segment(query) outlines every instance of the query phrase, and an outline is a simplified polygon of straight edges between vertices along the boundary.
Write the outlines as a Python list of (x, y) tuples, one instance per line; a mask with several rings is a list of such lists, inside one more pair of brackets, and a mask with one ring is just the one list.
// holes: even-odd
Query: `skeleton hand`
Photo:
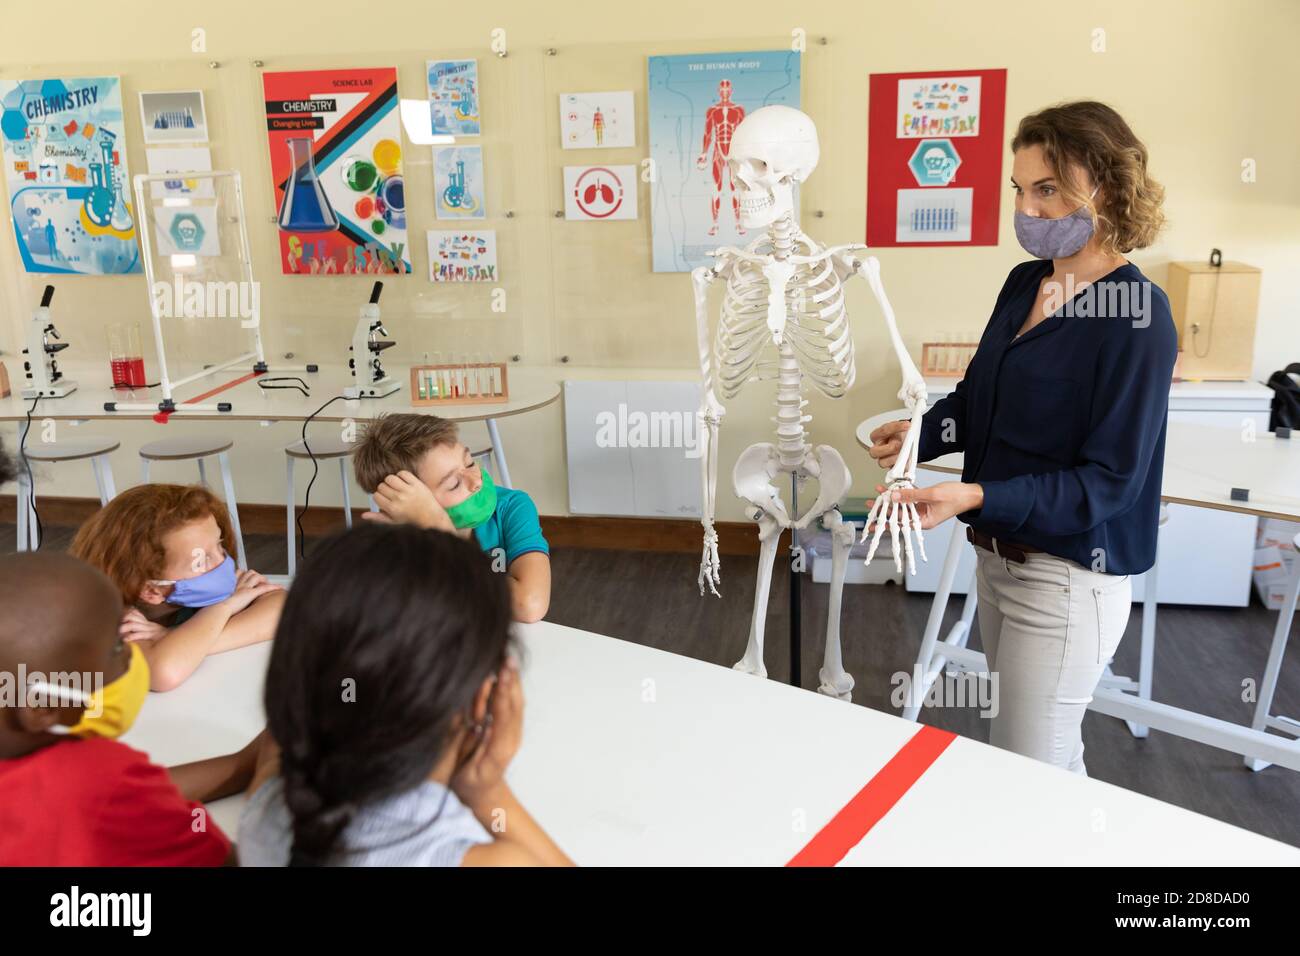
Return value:
[(720, 581), (720, 560), (717, 547), (718, 537), (716, 531), (711, 524), (706, 523), (701, 564), (697, 581), (702, 595), (706, 584), (715, 596), (720, 596), (716, 586)]
[[(878, 495), (871, 508), (860, 542), (865, 542), (874, 527), (874, 534), (865, 560), (868, 565), (874, 556), (887, 524), (891, 535), (891, 543), (896, 570), (902, 573), (905, 556), (908, 573), (914, 575), (916, 571), (912, 540), (913, 532), (916, 540), (916, 548), (923, 561), (928, 561), (924, 547), (920, 518), (915, 505), (909, 501), (894, 501), (894, 492), (914, 488), (911, 478), (904, 477), (890, 483), (887, 489), (878, 485)], [(903, 540), (903, 551), (899, 549), (900, 532)]]

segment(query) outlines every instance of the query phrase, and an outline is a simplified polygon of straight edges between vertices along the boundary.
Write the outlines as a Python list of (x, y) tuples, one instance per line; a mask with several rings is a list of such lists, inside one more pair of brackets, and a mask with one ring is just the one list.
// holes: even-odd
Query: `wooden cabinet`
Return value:
[(1259, 269), (1242, 263), (1225, 261), (1218, 268), (1203, 262), (1171, 262), (1166, 288), (1181, 347), (1179, 374), (1185, 380), (1228, 381), (1251, 379), (1261, 273)]

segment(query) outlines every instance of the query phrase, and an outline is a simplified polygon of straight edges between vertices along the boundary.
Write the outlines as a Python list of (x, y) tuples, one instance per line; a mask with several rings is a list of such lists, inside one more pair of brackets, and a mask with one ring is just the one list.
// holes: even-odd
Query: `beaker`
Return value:
[(107, 333), (110, 356), (112, 387), (117, 388), (143, 387), (146, 383), (145, 378), (140, 328), (138, 323), (112, 323), (107, 328)]
[(326, 196), (315, 169), (310, 137), (290, 137), (287, 141), (293, 169), (286, 186), (284, 196), (278, 218), (280, 231), (300, 233), (330, 232), (338, 229), (339, 221)]

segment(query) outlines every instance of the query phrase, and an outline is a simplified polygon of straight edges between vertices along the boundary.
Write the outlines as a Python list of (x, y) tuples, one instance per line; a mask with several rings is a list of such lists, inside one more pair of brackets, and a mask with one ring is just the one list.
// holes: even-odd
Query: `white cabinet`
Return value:
[[(1250, 602), (1251, 573), (1257, 518), (1219, 510), (1174, 504), (1167, 506), (1168, 519), (1160, 532), (1159, 602), (1204, 606), (1245, 606)], [(1266, 432), (1272, 391), (1255, 382), (1182, 382), (1171, 385), (1169, 420), (1242, 429), (1253, 427), (1260, 433)], [(934, 593), (952, 532), (965, 534), (965, 526), (954, 521), (927, 532), (926, 545), (931, 561), (919, 565), (915, 576), (906, 576), (905, 585), (909, 591)], [(974, 568), (974, 548), (966, 543), (954, 585), (954, 593), (965, 593)], [(927, 386), (932, 402), (947, 395), (956, 382), (950, 379), (927, 379)], [(927, 487), (955, 476), (919, 468), (918, 483)], [(1143, 600), (1146, 574), (1133, 578), (1133, 600)], [(1227, 453), (1227, 449), (1206, 449), (1206, 455)]]

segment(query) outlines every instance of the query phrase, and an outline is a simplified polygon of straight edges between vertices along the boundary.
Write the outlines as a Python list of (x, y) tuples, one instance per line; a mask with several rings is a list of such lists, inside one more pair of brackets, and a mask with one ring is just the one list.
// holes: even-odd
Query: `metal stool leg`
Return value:
[(350, 502), (350, 493), (347, 470), (347, 457), (339, 459), (340, 470), (342, 486), (342, 493), (345, 524), (347, 528), (351, 529), (353, 524)]
[(18, 478), (18, 492), (16, 501), (17, 523), (17, 533), (16, 550), (20, 552), (27, 551), (29, 547), (29, 524), (28, 497), (30, 487), (25, 467), (20, 462), (20, 472)]
[(41, 544), (41, 530), (38, 523), (36, 509), (34, 485), (29, 483), (25, 500), (25, 508), (27, 512), (26, 523), (29, 546), (32, 551), (39, 550)]
[(198, 458), (197, 463), (201, 485), (206, 488), (208, 485), (205, 468), (205, 462), (203, 458)]
[(113, 475), (111, 461), (107, 455), (102, 455), (91, 461), (92, 465), (98, 462), (100, 471), (101, 487), (101, 494), (106, 495), (104, 504), (116, 497), (115, 481)]
[(286, 469), (287, 481), (286, 504), (287, 572), (291, 578), (296, 574), (296, 529), (295, 525), (296, 495), (294, 479), (294, 471), (295, 465), (293, 456), (286, 455)]
[(141, 465), (142, 479), (144, 484), (150, 483), (150, 460), (147, 458), (141, 458)]
[(101, 506), (107, 504), (108, 499), (103, 477), (101, 473), (99, 455), (91, 458), (90, 463), (101, 503)]
[[(244, 543), (238, 513), (238, 508), (228, 456), (226, 452), (222, 452), (218, 454), (227, 508), (230, 515), (237, 546), (237, 561), (239, 569), (243, 570), (247, 569), (247, 564)], [(200, 469), (202, 464), (200, 459)]]
[(368, 495), (369, 509), (372, 512), (378, 512), (379, 510), (374, 499), (373, 495)]
[(495, 462), (500, 473), (495, 476), (499, 485), (506, 488), (512, 488), (509, 472), (503, 445), (501, 441), (495, 419), (487, 418), (486, 423), (493, 450)]

